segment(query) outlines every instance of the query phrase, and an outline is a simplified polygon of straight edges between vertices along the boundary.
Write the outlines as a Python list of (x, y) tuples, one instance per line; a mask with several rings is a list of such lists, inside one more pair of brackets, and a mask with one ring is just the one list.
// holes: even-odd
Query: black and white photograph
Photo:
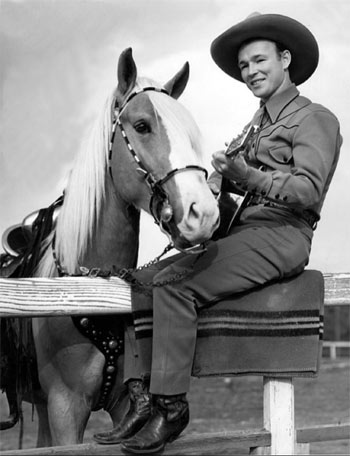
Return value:
[(347, 455), (350, 451), (350, 165), (348, 89), (350, 77), (350, 3), (346, 0), (47, 0), (0, 0), (0, 454), (4, 455), (242, 455)]

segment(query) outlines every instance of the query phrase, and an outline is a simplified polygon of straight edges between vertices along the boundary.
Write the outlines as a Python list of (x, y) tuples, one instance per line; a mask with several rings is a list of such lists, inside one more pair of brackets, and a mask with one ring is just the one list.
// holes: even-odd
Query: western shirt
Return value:
[[(338, 120), (328, 109), (301, 96), (294, 83), (284, 91), (268, 100), (264, 106), (264, 114), (260, 129), (248, 151), (247, 162), (249, 166), (246, 178), (237, 184), (244, 190), (290, 207), (301, 209), (308, 209), (319, 216), (322, 206), (337, 164), (342, 141)], [(255, 123), (261, 115), (261, 107), (253, 118), (251, 124)]]

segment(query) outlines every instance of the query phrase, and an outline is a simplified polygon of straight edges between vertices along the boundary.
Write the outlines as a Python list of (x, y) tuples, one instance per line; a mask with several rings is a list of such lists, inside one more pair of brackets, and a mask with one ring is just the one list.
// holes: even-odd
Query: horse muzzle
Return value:
[(156, 224), (158, 224), (163, 232), (169, 237), (171, 242), (177, 250), (185, 253), (194, 254), (199, 253), (205, 250), (204, 243), (211, 239), (213, 234), (219, 225), (220, 215), (217, 203), (214, 196), (211, 201), (212, 194), (208, 188), (208, 197), (207, 199), (204, 192), (192, 187), (190, 191), (185, 192), (187, 199), (179, 197), (175, 198), (171, 201), (169, 194), (162, 185), (157, 183), (153, 187), (149, 207)]
[(173, 208), (167, 203), (160, 212), (158, 224), (163, 232), (167, 235), (170, 241), (177, 250), (186, 254), (197, 254), (204, 253), (207, 249), (206, 244), (211, 238), (216, 229), (219, 224), (219, 216), (217, 217), (217, 221), (211, 229), (205, 231), (205, 235), (202, 234), (192, 235), (193, 240), (189, 240), (181, 231), (173, 218)]

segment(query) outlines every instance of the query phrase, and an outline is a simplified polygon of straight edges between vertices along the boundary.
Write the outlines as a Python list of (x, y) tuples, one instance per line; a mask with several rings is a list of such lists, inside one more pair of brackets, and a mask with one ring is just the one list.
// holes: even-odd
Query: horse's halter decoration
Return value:
[[(182, 168), (176, 168), (170, 171), (163, 177), (157, 180), (149, 170), (145, 166), (133, 148), (128, 138), (120, 118), (122, 113), (130, 101), (138, 94), (148, 91), (155, 91), (171, 96), (164, 88), (146, 87), (131, 93), (126, 99), (120, 108), (116, 102), (114, 111), (115, 117), (113, 121), (108, 153), (109, 167), (109, 172), (113, 181), (111, 165), (112, 153), (115, 135), (117, 126), (119, 127), (123, 138), (126, 144), (128, 150), (131, 154), (137, 165), (137, 171), (144, 179), (151, 193), (150, 206), (150, 211), (156, 224), (170, 237), (170, 232), (166, 224), (170, 222), (173, 216), (173, 210), (169, 202), (168, 195), (163, 186), (169, 180), (174, 177), (177, 173), (194, 170), (198, 170), (204, 172), (206, 179), (208, 175), (206, 168), (196, 165), (189, 165)], [(185, 253), (191, 253), (195, 254), (203, 252), (206, 248), (200, 244), (184, 249), (177, 248)]]

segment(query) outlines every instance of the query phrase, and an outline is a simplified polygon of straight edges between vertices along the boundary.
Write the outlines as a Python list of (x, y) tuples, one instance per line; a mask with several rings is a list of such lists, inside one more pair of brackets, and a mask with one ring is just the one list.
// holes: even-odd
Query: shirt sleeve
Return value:
[(319, 203), (322, 198), (329, 176), (335, 170), (340, 144), (339, 123), (335, 116), (329, 111), (320, 109), (321, 110), (310, 111), (297, 127), (292, 140), (292, 163), (289, 172), (284, 172), (277, 169), (268, 172), (250, 167), (244, 184), (247, 190), (290, 205), (307, 208)]

